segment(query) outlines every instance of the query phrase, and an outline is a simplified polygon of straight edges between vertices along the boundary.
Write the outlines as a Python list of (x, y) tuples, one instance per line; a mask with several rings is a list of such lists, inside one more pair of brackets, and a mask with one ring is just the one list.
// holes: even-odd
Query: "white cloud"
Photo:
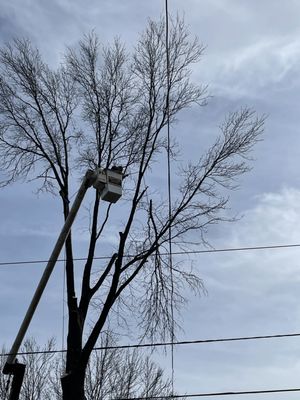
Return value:
[(243, 45), (233, 49), (225, 54), (215, 54), (209, 55), (205, 58), (201, 67), (203, 79), (212, 82), (212, 89), (215, 94), (232, 97), (253, 97), (264, 98), (270, 94), (270, 91), (279, 91), (299, 84), (299, 80), (297, 72), (298, 66), (300, 62), (300, 37), (286, 37), (284, 38), (275, 36), (273, 37), (265, 37), (258, 41), (254, 38), (255, 41), (247, 46)]
[(244, 212), (244, 218), (236, 225), (232, 227), (232, 236), (229, 241), (242, 245), (243, 240), (251, 244), (277, 243), (296, 242), (300, 243), (300, 233), (298, 223), (300, 216), (300, 190), (295, 188), (286, 188), (277, 193), (264, 193), (260, 195), (255, 199), (256, 203), (255, 207)]
[[(264, 250), (200, 255), (196, 258), (197, 268), (208, 290), (208, 296), (201, 299), (194, 299), (184, 314), (186, 338), (192, 339), (259, 335), (295, 332), (299, 331), (300, 308), (299, 295), (300, 270), (299, 259), (299, 248), (293, 249)], [(194, 392), (213, 389), (218, 390), (277, 387), (287, 387), (296, 383), (299, 372), (299, 338), (268, 341), (257, 341), (212, 345), (191, 346), (190, 350), (186, 349), (178, 352), (179, 361), (177, 365), (178, 380), (183, 390)], [(255, 199), (255, 205), (244, 212), (244, 219), (229, 227), (215, 247), (236, 247), (300, 243), (300, 190), (293, 188), (286, 188), (277, 193), (265, 193)], [(199, 354), (193, 358), (192, 354)]]

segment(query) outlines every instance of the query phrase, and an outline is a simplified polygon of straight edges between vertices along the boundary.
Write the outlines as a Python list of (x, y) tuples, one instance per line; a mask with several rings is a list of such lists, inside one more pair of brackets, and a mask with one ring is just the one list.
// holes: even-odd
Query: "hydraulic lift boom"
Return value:
[(25, 365), (21, 364), (16, 361), (16, 356), (18, 352), (29, 325), (49, 279), (53, 270), (60, 253), (68, 236), (73, 223), (88, 188), (94, 186), (100, 193), (101, 199), (114, 203), (121, 197), (122, 191), (122, 168), (118, 167), (114, 167), (110, 170), (105, 170), (97, 169), (94, 171), (88, 170), (84, 177), (73, 204), (52, 252), (43, 274), (37, 287), (11, 349), (3, 370), (3, 374), (13, 375), (12, 387), (9, 396), (9, 400), (18, 400), (21, 387), (25, 371)]

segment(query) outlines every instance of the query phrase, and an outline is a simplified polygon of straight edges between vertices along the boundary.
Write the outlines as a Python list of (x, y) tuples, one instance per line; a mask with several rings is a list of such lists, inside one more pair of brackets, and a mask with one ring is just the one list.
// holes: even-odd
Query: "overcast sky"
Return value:
[[(212, 97), (207, 107), (188, 111), (181, 115), (176, 131), (184, 134), (184, 147), (187, 158), (193, 158), (202, 151), (228, 111), (247, 105), (268, 117), (263, 141), (257, 145), (254, 156), (253, 170), (242, 179), (240, 189), (231, 195), (231, 212), (243, 216), (238, 222), (217, 228), (209, 233), (210, 243), (216, 248), (291, 244), (300, 243), (299, 119), (300, 61), (300, 0), (169, 0), (170, 13), (183, 13), (192, 33), (196, 34), (206, 47), (201, 63), (194, 69), (193, 80), (208, 84)], [(178, 340), (199, 339), (300, 332), (300, 275), (299, 248), (200, 255), (192, 259), (203, 280), (209, 295), (192, 299), (182, 314), (181, 323), (184, 331), (178, 334)], [(131, 47), (149, 18), (156, 18), (163, 13), (164, 0), (116, 0), (81, 1), (53, 0), (0, 0), (0, 45), (18, 36), (28, 36), (40, 49), (47, 62), (54, 67), (58, 64), (66, 45), (73, 45), (86, 33), (94, 29), (104, 43), (118, 35)], [(178, 347), (175, 352), (175, 386), (178, 393), (299, 387), (300, 361), (300, 338)], [(0, 192), (0, 261), (44, 259), (48, 257), (58, 233), (62, 215), (55, 198), (44, 195), (36, 196), (28, 184), (18, 183)], [(22, 266), (0, 266), (0, 311), (1, 343), (11, 344), (41, 273), (43, 264)], [(58, 265), (29, 331), (41, 344), (50, 336), (55, 335), (60, 348), (62, 340), (62, 265)], [(76, 234), (77, 245), (76, 256), (82, 256), (85, 240), (78, 227)], [(299, 398), (297, 394), (268, 395), (282, 400)], [(159, 354), (160, 363), (170, 370), (169, 353), (166, 358)], [(255, 400), (269, 396), (250, 396)], [(85, 218), (81, 214), (78, 225)]]

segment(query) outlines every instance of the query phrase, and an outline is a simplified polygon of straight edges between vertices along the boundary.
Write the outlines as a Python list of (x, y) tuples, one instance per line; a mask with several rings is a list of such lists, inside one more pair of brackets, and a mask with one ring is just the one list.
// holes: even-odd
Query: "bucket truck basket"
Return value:
[(97, 179), (95, 183), (94, 182), (94, 187), (99, 190), (100, 196), (102, 200), (112, 203), (116, 203), (122, 195), (122, 168), (118, 167), (112, 167), (112, 169), (104, 169), (99, 171)]

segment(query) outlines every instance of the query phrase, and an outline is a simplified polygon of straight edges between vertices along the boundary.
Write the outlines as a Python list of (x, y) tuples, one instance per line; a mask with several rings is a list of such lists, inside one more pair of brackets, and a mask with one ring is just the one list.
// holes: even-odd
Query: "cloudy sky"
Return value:
[[(208, 84), (212, 97), (208, 105), (200, 111), (195, 108), (182, 114), (176, 130), (184, 133), (186, 156), (192, 158), (203, 150), (210, 134), (214, 134), (227, 112), (246, 105), (268, 116), (263, 142), (258, 144), (254, 153), (253, 170), (242, 179), (240, 189), (231, 195), (231, 211), (242, 217), (237, 223), (216, 228), (209, 233), (210, 243), (216, 248), (291, 244), (300, 243), (300, 209), (299, 138), (300, 44), (300, 0), (169, 0), (170, 13), (183, 13), (192, 33), (196, 34), (206, 47), (205, 54), (200, 64), (194, 69), (193, 80)], [(300, 301), (299, 293), (300, 277), (299, 248), (290, 249), (204, 254), (194, 257), (193, 262), (204, 282), (208, 294), (200, 298), (192, 298), (181, 316), (182, 332), (177, 335), (179, 340), (277, 334), (300, 332)], [(163, 13), (164, 1), (115, 0), (83, 1), (52, 0), (0, 0), (0, 45), (18, 36), (28, 36), (40, 49), (47, 62), (54, 67), (58, 64), (66, 45), (73, 45), (84, 34), (94, 29), (104, 43), (119, 35), (131, 47), (149, 18), (156, 18)], [(179, 393), (186, 393), (285, 388), (299, 386), (300, 361), (300, 338), (178, 347), (175, 352), (175, 387)], [(55, 198), (43, 195), (36, 197), (30, 184), (18, 183), (0, 192), (0, 262), (23, 260), (45, 259), (49, 255), (60, 226), (61, 212)], [(0, 266), (0, 314), (1, 342), (9, 346), (17, 330), (42, 270), (43, 264), (22, 266)], [(41, 344), (48, 336), (56, 335), (59, 348), (62, 341), (63, 290), (62, 265), (58, 265), (29, 331)], [(81, 257), (85, 239), (78, 227), (77, 236), (77, 255)], [(170, 369), (170, 357), (157, 354), (166, 371)], [(294, 394), (271, 395), (282, 400), (299, 398)], [(256, 400), (269, 396), (250, 396)]]

